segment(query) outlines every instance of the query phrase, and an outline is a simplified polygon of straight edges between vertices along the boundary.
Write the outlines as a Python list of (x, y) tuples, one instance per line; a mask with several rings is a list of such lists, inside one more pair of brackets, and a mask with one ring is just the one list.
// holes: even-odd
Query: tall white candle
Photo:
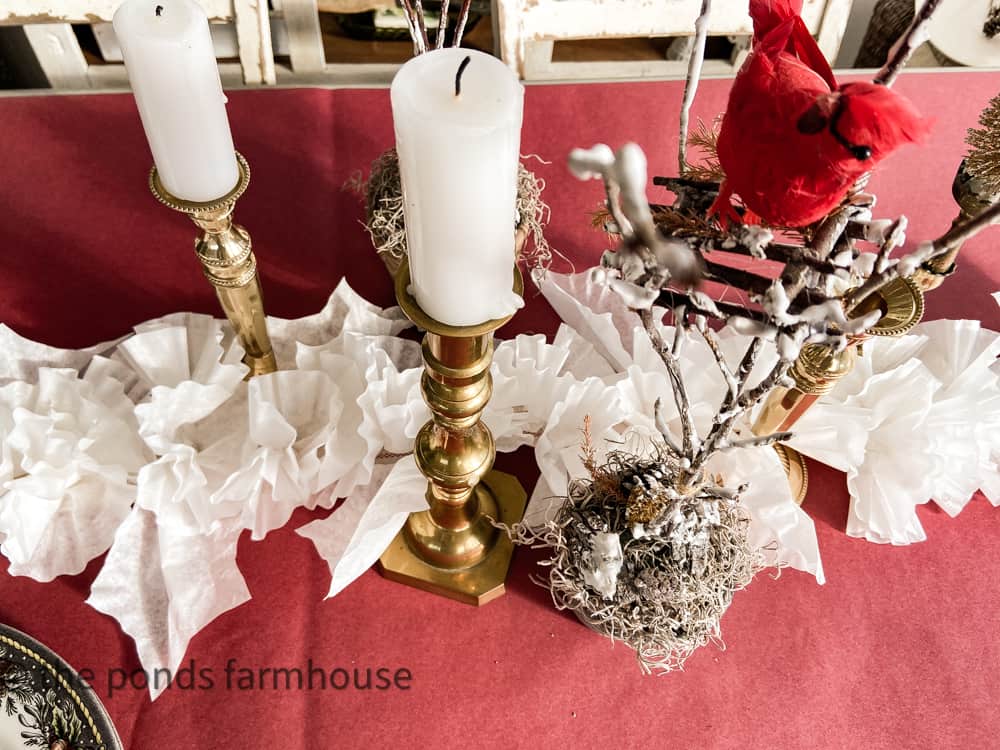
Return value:
[(228, 193), (238, 183), (239, 173), (207, 17), (203, 9), (194, 0), (126, 0), (114, 14), (113, 22), (141, 118), (161, 182), (168, 191), (179, 198), (192, 201), (211, 201)]
[[(402, 67), (391, 84), (391, 100), (401, 175), (412, 291), (420, 307), (435, 320), (451, 325), (473, 325), (511, 314), (524, 303), (511, 289), (515, 259), (514, 236), (523, 88), (507, 66), (490, 55), (462, 48), (446, 48), (418, 55)], [(456, 95), (456, 74), (466, 55), (472, 58), (461, 76), (460, 94)]]

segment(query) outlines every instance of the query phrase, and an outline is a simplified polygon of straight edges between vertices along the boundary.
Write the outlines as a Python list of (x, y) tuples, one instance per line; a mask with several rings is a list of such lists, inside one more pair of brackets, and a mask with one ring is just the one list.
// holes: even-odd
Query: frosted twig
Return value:
[(403, 13), (406, 20), (407, 26), (414, 45), (414, 54), (418, 55), (427, 51), (425, 35), (421, 34), (417, 24), (416, 15), (411, 0), (402, 0)]
[(463, 2), (457, 20), (452, 42), (452, 47), (460, 47), (465, 28), (470, 12), (471, 0), (463, 0)]
[(449, 0), (442, 0), (441, 5), (439, 23), (435, 43), (435, 49), (441, 49), (444, 45), (448, 22)]
[(425, 51), (429, 46), (429, 40), (426, 27), (424, 14), (422, 4), (422, 0), (413, 0), (418, 31), (421, 38)]
[(683, 458), (683, 454), (681, 448), (677, 444), (672, 435), (662, 412), (662, 400), (658, 397), (654, 404), (654, 422), (657, 429), (667, 446), (679, 459)]
[(752, 447), (764, 447), (787, 441), (793, 436), (793, 432), (779, 432), (764, 436), (758, 436), (739, 439), (722, 441), (719, 445), (719, 450), (728, 450)]
[(704, 318), (700, 318), (695, 326), (709, 347), (723, 376), (729, 392), (729, 400), (735, 400), (739, 394), (739, 381), (729, 366), (722, 351), (720, 342), (714, 330), (710, 328)]
[(753, 406), (759, 400), (773, 389), (785, 376), (793, 361), (779, 360), (768, 375), (754, 388), (744, 391), (737, 402), (739, 408), (744, 410)]
[(678, 154), (679, 172), (683, 176), (687, 170), (687, 162), (686, 158), (690, 110), (695, 98), (703, 66), (709, 19), (711, 14), (712, 0), (702, 0), (701, 12), (695, 23), (695, 33), (694, 44), (689, 58), (686, 82), (679, 123), (679, 145)]
[(851, 218), (852, 213), (856, 210), (854, 206), (844, 205), (837, 209), (823, 220), (818, 227), (809, 246), (809, 253), (813, 259), (824, 260), (830, 256), (844, 232)]
[(940, 3), (940, 0), (925, 0), (905, 33), (894, 45), (890, 51), (888, 60), (874, 79), (874, 83), (891, 86), (915, 50), (927, 40), (927, 25)]
[(662, 338), (653, 318), (651, 311), (643, 310), (639, 313), (644, 327), (655, 349), (666, 367), (671, 383), (674, 398), (680, 418), (682, 430), (682, 448), (681, 457), (691, 457), (698, 447), (699, 441), (690, 410), (690, 404), (677, 359), (672, 354), (670, 350)]
[(673, 313), (673, 317), (675, 329), (675, 333), (671, 349), (672, 354), (675, 358), (680, 357), (685, 339), (685, 326), (687, 311), (686, 306), (681, 305), (674, 308)]
[(749, 345), (737, 369), (737, 376), (740, 381), (741, 387), (740, 389), (741, 393), (748, 387), (749, 377), (755, 366), (760, 353), (763, 347), (763, 340), (760, 338), (754, 338)]

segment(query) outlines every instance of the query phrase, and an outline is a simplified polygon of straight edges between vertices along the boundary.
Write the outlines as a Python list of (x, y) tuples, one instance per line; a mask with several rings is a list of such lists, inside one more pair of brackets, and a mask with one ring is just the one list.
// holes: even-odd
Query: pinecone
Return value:
[(669, 476), (662, 463), (655, 461), (640, 461), (633, 468), (621, 476), (620, 483), (623, 492), (627, 497), (627, 517), (630, 523), (648, 523), (654, 520), (662, 511), (666, 501), (663, 480)]

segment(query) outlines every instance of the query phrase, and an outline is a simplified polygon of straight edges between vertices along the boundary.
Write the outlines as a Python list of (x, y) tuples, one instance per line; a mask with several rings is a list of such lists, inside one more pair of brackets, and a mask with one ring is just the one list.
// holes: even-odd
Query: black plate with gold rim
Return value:
[(107, 713), (94, 690), (62, 659), (43, 644), (19, 631), (0, 623), (0, 750), (20, 750), (24, 748), (47, 750), (122, 750), (122, 744)]

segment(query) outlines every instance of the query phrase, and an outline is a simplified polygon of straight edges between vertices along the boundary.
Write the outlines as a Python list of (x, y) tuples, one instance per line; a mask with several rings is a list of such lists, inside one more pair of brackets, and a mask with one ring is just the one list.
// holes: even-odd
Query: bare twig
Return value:
[(696, 94), (703, 66), (709, 19), (711, 14), (712, 0), (702, 0), (701, 12), (695, 23), (695, 35), (694, 44), (689, 59), (684, 95), (680, 114), (678, 160), (680, 174), (684, 175), (687, 169), (687, 147), (690, 110)]
[(921, 46), (927, 39), (927, 25), (940, 3), (940, 0), (925, 0), (905, 33), (896, 43), (891, 50), (887, 62), (879, 72), (874, 79), (874, 83), (891, 86), (917, 47)]

